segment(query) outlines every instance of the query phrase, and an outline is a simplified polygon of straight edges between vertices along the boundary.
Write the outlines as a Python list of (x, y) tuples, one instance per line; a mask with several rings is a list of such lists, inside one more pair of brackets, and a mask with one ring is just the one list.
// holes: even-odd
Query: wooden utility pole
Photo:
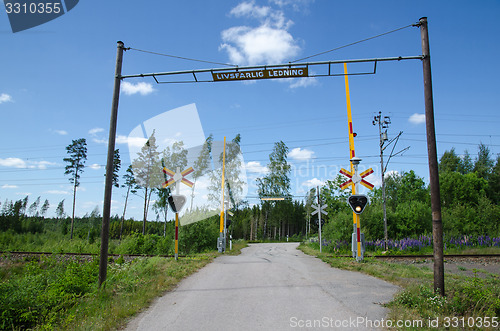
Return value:
[(429, 170), (433, 229), (434, 263), (434, 290), (443, 296), (445, 295), (444, 272), (443, 239), (443, 231), (441, 211), (439, 177), (437, 151), (435, 133), (435, 129), (433, 101), (429, 39), (428, 32), (427, 17), (422, 17), (419, 21), (422, 45), (424, 89), (425, 107), (425, 113)]
[(114, 159), (115, 143), (117, 123), (117, 116), (120, 90), (122, 63), (124, 47), (124, 43), (121, 41), (117, 41), (117, 53), (115, 73), (115, 78), (112, 103), (110, 124), (108, 146), (107, 163), (106, 168), (105, 187), (103, 209), (102, 227), (101, 234), (100, 261), (99, 266), (99, 287), (105, 282), (107, 274), (108, 246), (109, 240), (109, 226), (112, 191), (112, 183)]

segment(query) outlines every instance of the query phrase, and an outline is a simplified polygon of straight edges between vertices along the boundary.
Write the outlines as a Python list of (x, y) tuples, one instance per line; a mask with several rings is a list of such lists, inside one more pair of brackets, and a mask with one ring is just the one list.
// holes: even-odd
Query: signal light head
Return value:
[(353, 212), (357, 214), (361, 214), (364, 210), (366, 206), (368, 203), (368, 197), (365, 195), (350, 195), (348, 199), (348, 203), (353, 211)]

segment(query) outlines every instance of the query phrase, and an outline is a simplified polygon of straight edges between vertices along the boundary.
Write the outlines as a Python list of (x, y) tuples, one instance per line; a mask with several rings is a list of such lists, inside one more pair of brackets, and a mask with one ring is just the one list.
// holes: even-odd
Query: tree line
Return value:
[[(454, 148), (445, 152), (440, 159), (439, 168), (443, 226), (446, 236), (474, 235), (488, 235), (492, 237), (500, 235), (500, 156), (494, 157), (486, 145), (479, 144), (477, 156), (474, 160), (466, 150), (463, 155), (458, 155)], [(288, 237), (303, 238), (308, 234), (317, 235), (318, 227), (318, 216), (312, 214), (312, 205), (316, 203), (316, 188), (311, 188), (304, 201), (294, 200), (290, 192), (290, 166), (287, 160), (288, 147), (281, 141), (276, 143), (269, 157), (268, 173), (256, 181), (260, 203), (252, 206), (245, 204), (236, 212), (232, 224), (232, 232), (235, 237), (252, 240), (281, 239)], [(389, 173), (385, 178), (389, 238), (400, 239), (432, 233), (432, 222), (429, 186), (413, 170)], [(346, 179), (339, 175), (320, 188), (320, 199), (323, 204), (328, 204), (326, 216), (322, 217), (323, 227), (323, 238), (329, 240), (350, 241), (353, 226), (352, 211), (346, 202), (350, 190), (341, 190), (340, 185)], [(384, 238), (382, 199), (382, 188), (376, 188), (368, 193), (370, 203), (361, 216), (361, 226), (367, 240), (375, 240)], [(264, 200), (272, 197), (281, 197), (285, 200)]]
[[(227, 170), (232, 181), (226, 181), (226, 191), (233, 203), (230, 232), (234, 238), (243, 238), (249, 240), (270, 240), (301, 239), (318, 233), (318, 215), (312, 215), (312, 204), (316, 203), (316, 188), (310, 189), (305, 199), (296, 200), (291, 193), (290, 177), (291, 167), (287, 159), (289, 149), (283, 141), (276, 142), (269, 156), (268, 173), (256, 179), (259, 204), (250, 204), (248, 200), (234, 198), (241, 193), (241, 183), (238, 179), (240, 164), (237, 160), (241, 138), (239, 134), (228, 145), (228, 164), (234, 163)], [(486, 145), (480, 144), (474, 160), (467, 151), (459, 156), (453, 148), (442, 155), (439, 165), (443, 226), (446, 235), (482, 235), (499, 236), (500, 229), (500, 156), (494, 157)], [(164, 174), (157, 170), (166, 167), (173, 169), (186, 167), (188, 152), (180, 141), (160, 152), (153, 133), (139, 153), (137, 159), (124, 171), (122, 187), (126, 189), (123, 214), (112, 217), (110, 228), (110, 238), (120, 239), (125, 235), (137, 233), (167, 236), (172, 232), (168, 214), (168, 196), (172, 193), (169, 187), (162, 187), (157, 184), (166, 180)], [(398, 239), (432, 233), (432, 223), (429, 186), (411, 170), (388, 174), (385, 181), (387, 207), (388, 233), (390, 238)], [(63, 200), (57, 205), (55, 218), (49, 219), (55, 224), (59, 224), (59, 231), (68, 232), (72, 239), (76, 220), (78, 224), (78, 237), (96, 238), (100, 235), (100, 217), (98, 208), (82, 217), (75, 217), (74, 212), (76, 193), (86, 158), (86, 139), (75, 140), (66, 148), (69, 155), (65, 171), (74, 187), (72, 216), (67, 218)], [(352, 212), (347, 203), (348, 190), (340, 190), (340, 184), (345, 180), (339, 175), (320, 188), (320, 200), (327, 205), (328, 215), (324, 217), (323, 237), (329, 240), (349, 240), (352, 232)], [(29, 232), (42, 232), (45, 224), (50, 224), (45, 217), (50, 204), (46, 199), (42, 204), (40, 196), (30, 205), (27, 197), (16, 201), (6, 200), (1, 206), (0, 231)], [(361, 226), (367, 240), (380, 239), (384, 237), (381, 188), (376, 188), (369, 192), (370, 204), (361, 216)], [(214, 246), (218, 235), (218, 216), (180, 228), (192, 240), (206, 243), (206, 247)], [(222, 156), (212, 153), (213, 136), (209, 136), (197, 153), (194, 165), (196, 170), (192, 177), (194, 185), (207, 173), (214, 158), (220, 163)], [(143, 220), (126, 219), (126, 209), (130, 194), (136, 194), (141, 190), (144, 203)], [(220, 204), (221, 188), (221, 168), (210, 173), (212, 187), (210, 191), (212, 205)], [(116, 149), (113, 177), (114, 186), (119, 188), (120, 153)], [(188, 214), (201, 213), (201, 208), (193, 205), (194, 193), (193, 187)], [(163, 222), (147, 222), (151, 200), (156, 217)], [(278, 197), (282, 200), (269, 200)]]

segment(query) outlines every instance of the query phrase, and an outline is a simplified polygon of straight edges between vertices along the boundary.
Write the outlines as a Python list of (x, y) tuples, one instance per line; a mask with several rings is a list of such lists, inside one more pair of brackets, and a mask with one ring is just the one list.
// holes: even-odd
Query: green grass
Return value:
[(63, 328), (69, 330), (109, 330), (124, 326), (131, 317), (149, 306), (152, 301), (157, 297), (172, 289), (180, 281), (212, 261), (216, 254), (210, 254), (201, 254), (195, 257), (187, 258), (182, 258), (177, 261), (171, 258), (166, 259), (158, 257), (148, 258), (142, 258), (135, 262), (112, 266), (111, 271), (104, 288), (83, 300), (69, 311), (66, 319), (67, 323), (63, 323)]
[[(429, 268), (423, 268), (411, 265), (384, 262), (370, 257), (358, 262), (351, 258), (336, 257), (329, 253), (319, 253), (319, 250), (309, 245), (302, 244), (298, 247), (305, 253), (319, 258), (333, 267), (368, 274), (400, 286), (401, 290), (387, 306), (389, 310), (388, 318), (394, 321), (400, 320), (409, 321), (418, 320), (423, 321), (423, 328), (414, 328), (420, 330), (445, 330), (444, 323), (449, 322), (465, 323), (466, 330), (468, 318), (474, 318), (473, 329), (499, 329), (494, 327), (487, 328), (483, 327), (477, 328), (479, 321), (485, 321), (484, 317), (489, 317), (490, 323), (492, 318), (496, 318), (500, 326), (500, 281), (498, 275), (489, 274), (484, 277), (469, 277), (449, 274), (445, 274), (445, 288), (447, 296), (443, 298), (433, 292), (433, 271)], [(427, 324), (437, 319), (441, 322), (437, 328), (431, 327)]]
[(26, 329), (31, 328), (41, 330), (51, 329), (70, 330), (110, 330), (125, 325), (129, 318), (148, 306), (153, 299), (171, 289), (181, 280), (211, 262), (217, 253), (206, 253), (187, 258), (181, 258), (177, 261), (171, 258), (138, 258), (130, 262), (119, 259), (109, 264), (107, 282), (99, 289), (97, 285), (98, 262), (66, 260), (59, 256), (43, 257), (29, 261), (15, 261), (2, 264), (0, 288), (0, 330)]
[[(106, 281), (100, 289), (97, 285), (98, 259), (87, 261), (57, 255), (27, 258), (23, 260), (14, 260), (7, 255), (0, 266), (0, 330), (34, 329), (39, 330), (112, 330), (125, 326), (129, 319), (149, 306), (154, 299), (170, 290), (184, 278), (194, 273), (220, 255), (214, 251), (181, 258), (177, 261), (172, 258), (153, 257), (151, 258), (141, 257), (128, 262), (122, 257), (110, 260)], [(241, 253), (241, 249), (248, 246), (246, 241), (233, 241), (233, 249), (226, 251), (225, 255), (237, 255)]]
[(224, 253), (227, 255), (237, 255), (241, 254), (241, 249), (248, 247), (248, 243), (244, 240), (234, 240), (232, 246), (232, 250), (229, 250), (229, 246), (226, 248), (228, 248), (226, 252)]

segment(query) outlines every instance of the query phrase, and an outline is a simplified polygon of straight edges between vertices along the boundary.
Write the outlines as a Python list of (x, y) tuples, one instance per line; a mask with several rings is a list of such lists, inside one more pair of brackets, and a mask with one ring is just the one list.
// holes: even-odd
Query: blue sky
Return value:
[[(496, 59), (500, 51), (498, 42), (500, 2), (493, 0), (469, 1), (341, 1), (311, 0), (227, 1), (109, 1), (82, 1), (70, 12), (48, 23), (22, 32), (12, 34), (6, 12), (0, 11), (1, 52), (0, 109), (3, 125), (0, 131), (0, 201), (21, 199), (28, 195), (30, 203), (39, 196), (50, 201), (52, 216), (57, 204), (64, 198), (66, 213), (71, 213), (72, 189), (64, 170), (65, 147), (74, 139), (87, 138), (88, 158), (77, 198), (77, 215), (89, 214), (96, 206), (102, 211), (104, 173), (117, 41), (123, 40), (125, 47), (214, 62), (244, 65), (286, 63), (415, 23), (422, 16), (428, 16), (438, 154), (454, 147), (460, 155), (467, 149), (474, 159), (479, 142), (486, 144), (495, 156), (500, 152), (500, 79), (500, 68)], [(292, 165), (292, 195), (301, 196), (311, 187), (336, 176), (341, 167), (349, 168), (346, 103), (344, 79), (340, 77), (189, 84), (157, 84), (150, 78), (125, 80), (120, 99), (117, 148), (122, 152), (123, 172), (129, 164), (127, 138), (131, 131), (141, 123), (166, 111), (195, 103), (205, 136), (212, 133), (217, 141), (242, 134), (241, 146), (247, 170), (249, 197), (254, 196), (254, 179), (263, 174), (274, 143), (282, 139), (290, 149), (289, 160)], [(408, 152), (391, 160), (389, 171), (414, 171), (427, 180), (428, 174), (421, 61), (378, 63), (376, 75), (354, 76), (349, 77), (356, 151), (364, 167), (376, 170), (368, 179), (376, 184), (380, 182), (378, 129), (372, 125), (373, 116), (380, 111), (393, 120), (388, 132), (390, 139), (403, 130), (397, 149), (411, 146)], [(410, 27), (388, 35), (308, 59), (314, 61), (421, 55), (420, 29)], [(133, 74), (223, 67), (219, 65), (177, 59), (130, 50), (124, 54), (123, 74)], [(122, 214), (125, 189), (114, 189), (112, 213)], [(133, 196), (127, 215), (140, 220), (142, 213), (142, 198)], [(351, 72), (367, 70), (367, 66), (351, 64), (347, 69)]]

